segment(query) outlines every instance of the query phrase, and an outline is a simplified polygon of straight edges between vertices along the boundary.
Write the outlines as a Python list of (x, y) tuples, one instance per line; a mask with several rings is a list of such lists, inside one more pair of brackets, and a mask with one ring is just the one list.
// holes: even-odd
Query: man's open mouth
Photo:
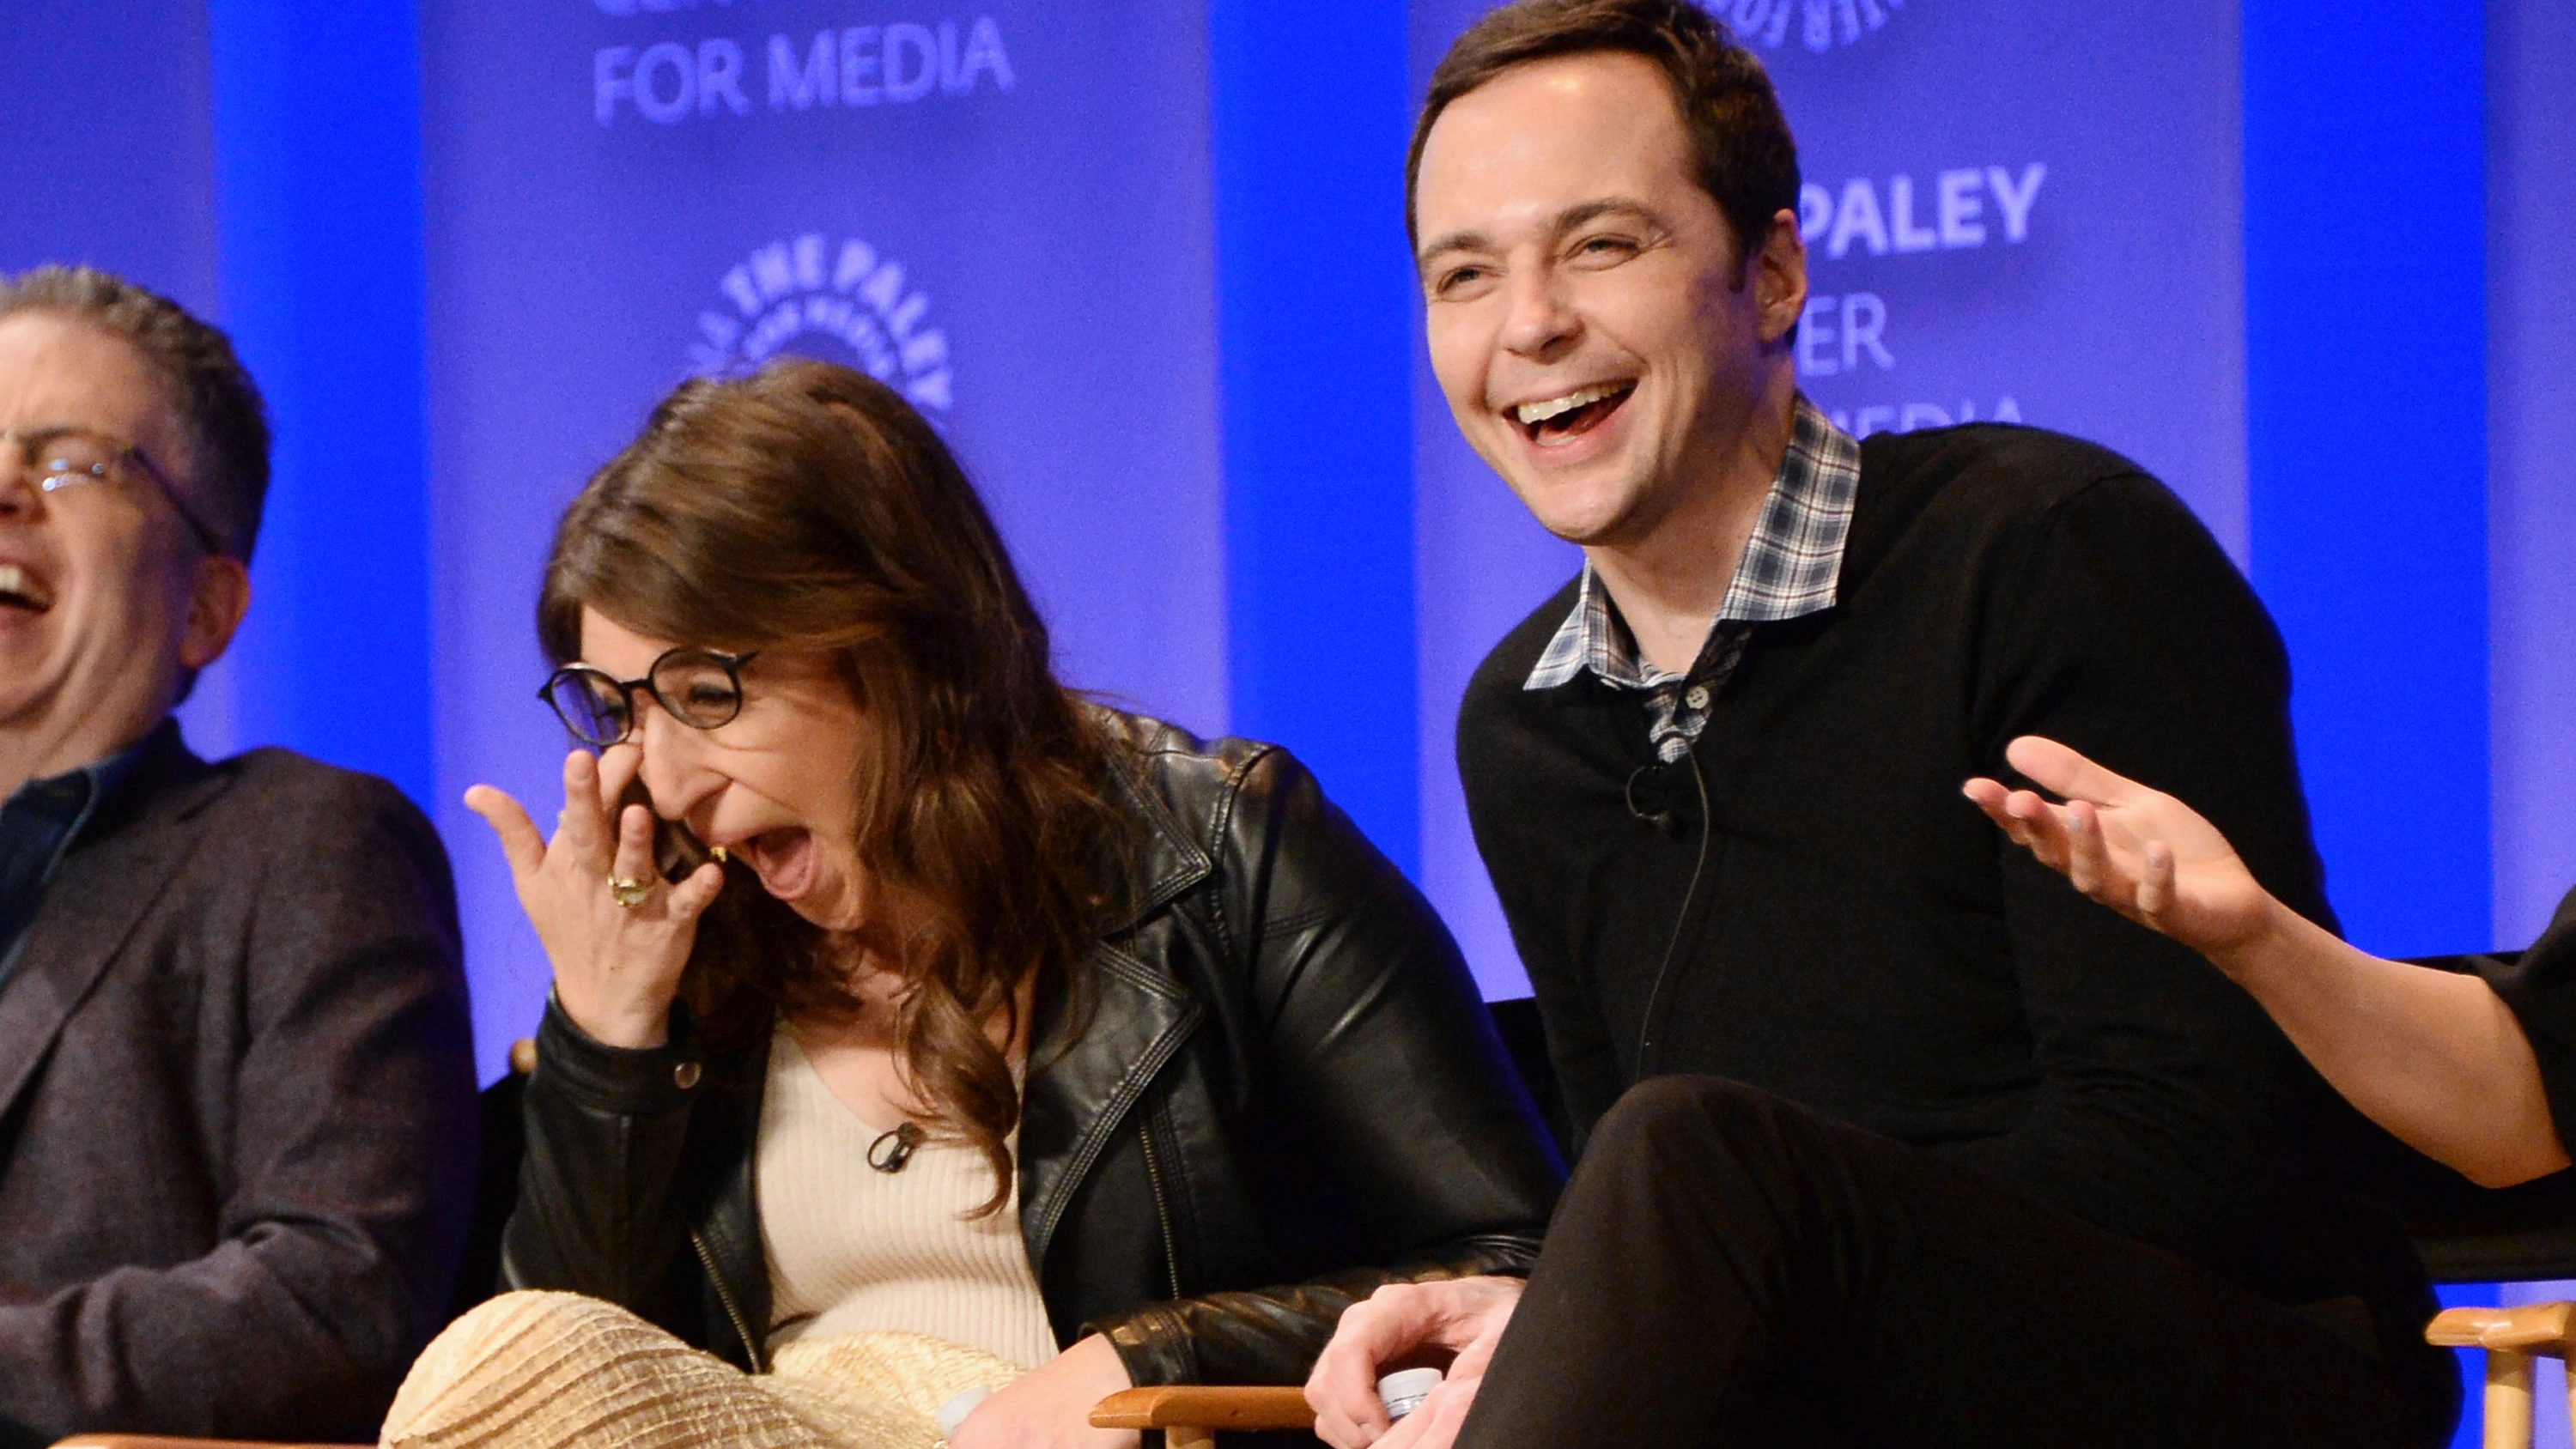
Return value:
[(0, 563), (0, 608), (11, 608), (33, 613), (42, 613), (52, 608), (53, 596), (45, 582), (22, 565), (11, 563)]
[(1511, 413), (1532, 442), (1546, 443), (1586, 433), (1599, 426), (1627, 400), (1637, 386), (1633, 379), (1587, 386), (1548, 400), (1519, 404)]

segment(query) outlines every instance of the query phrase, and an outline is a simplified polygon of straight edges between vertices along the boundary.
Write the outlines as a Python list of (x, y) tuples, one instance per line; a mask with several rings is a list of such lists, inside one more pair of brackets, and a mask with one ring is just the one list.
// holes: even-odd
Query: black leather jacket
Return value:
[[(1344, 1307), (1390, 1280), (1528, 1271), (1563, 1172), (1452, 942), (1431, 909), (1283, 750), (1235, 739), (1204, 743), (1156, 721), (1114, 715), (1121, 740), (1113, 788), (1139, 825), (1133, 909), (1089, 957), (1092, 1020), (1074, 1040), (1063, 1000), (1038, 1002), (1018, 1147), (1020, 1226), (1059, 1343), (1105, 1331), (1135, 1382), (1299, 1383)], [(599, 1045), (550, 1007), (526, 1099), (527, 1147), (517, 1208), (504, 1233), (504, 1278), (509, 1287), (571, 1289), (617, 1302), (746, 1368), (763, 1368), (771, 1298), (752, 1176), (767, 1047), (705, 1058), (681, 1019), (668, 1046), (638, 1051)]]

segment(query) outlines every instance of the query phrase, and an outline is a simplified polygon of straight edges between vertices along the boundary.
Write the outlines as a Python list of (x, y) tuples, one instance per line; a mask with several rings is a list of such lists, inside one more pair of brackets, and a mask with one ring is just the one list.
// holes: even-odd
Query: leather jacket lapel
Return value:
[(196, 842), (196, 835), (173, 827), (220, 789), (224, 778), (186, 750), (173, 732), (154, 742), (69, 856), (30, 924), (18, 966), (0, 988), (0, 1120), (6, 1119), (68, 1020), (144, 919)]
[[(1134, 762), (1114, 757), (1110, 774), (1119, 801), (1141, 825), (1140, 837), (1133, 841), (1137, 859), (1117, 864), (1131, 868), (1138, 885), (1121, 911), (1112, 916), (1107, 934), (1114, 938), (1123, 934), (1209, 876), (1215, 868), (1212, 858), (1174, 814), (1157, 791), (1145, 786), (1136, 776)], [(1130, 872), (1113, 865), (1106, 877), (1112, 879)]]
[[(1086, 964), (1093, 996), (1081, 1022), (1061, 995), (1041, 1002), (1031, 1042), (1031, 1066), (1024, 1092), (1018, 1149), (1021, 1227), (1032, 1267), (1044, 1279), (1047, 1249), (1073, 1194), (1129, 1110), (1204, 1015), (1201, 1005), (1170, 975), (1114, 943), (1212, 873), (1214, 862), (1154, 791), (1134, 776), (1135, 765), (1113, 753), (1111, 776), (1122, 803), (1143, 826), (1136, 842), (1139, 890)], [(1079, 1040), (1066, 1040), (1076, 1026), (1083, 1028)]]
[(1032, 1267), (1043, 1277), (1047, 1250), (1069, 1201), (1111, 1136), (1157, 1074), (1177, 1052), (1204, 1014), (1200, 1004), (1179, 984), (1126, 951), (1105, 944), (1094, 951), (1090, 964), (1095, 997), (1085, 1031), (1069, 1045), (1061, 1039), (1071, 1024), (1064, 1002), (1042, 1015), (1032, 1048), (1032, 1065), (1024, 1095), (1019, 1143), (1021, 1226)]

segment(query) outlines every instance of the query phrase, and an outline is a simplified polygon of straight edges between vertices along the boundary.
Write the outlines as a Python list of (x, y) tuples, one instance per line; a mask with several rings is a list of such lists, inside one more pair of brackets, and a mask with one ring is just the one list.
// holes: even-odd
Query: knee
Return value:
[[(621, 1307), (581, 1295), (550, 1291), (516, 1291), (487, 1300), (451, 1323), (416, 1359), (384, 1420), (380, 1443), (409, 1449), (438, 1449), (498, 1442), (633, 1443), (618, 1417), (635, 1405), (665, 1405), (706, 1377), (731, 1372)], [(535, 1411), (541, 1404), (558, 1422), (612, 1426), (596, 1435), (528, 1432), (524, 1440), (497, 1437), (474, 1428)]]
[(523, 1356), (534, 1346), (543, 1345), (570, 1352), (613, 1354), (633, 1344), (668, 1337), (622, 1307), (569, 1292), (524, 1290), (499, 1294), (468, 1311), (446, 1327), (416, 1358), (404, 1387), (406, 1395), (429, 1383), (443, 1384), (487, 1371), (489, 1365)]
[(1619, 1151), (1658, 1151), (1726, 1131), (1730, 1124), (1764, 1121), (1779, 1102), (1767, 1094), (1730, 1079), (1703, 1075), (1669, 1075), (1645, 1078), (1627, 1090), (1593, 1128), (1586, 1147), (1587, 1157), (1596, 1147)]
[(1818, 1120), (1794, 1104), (1744, 1083), (1712, 1076), (1672, 1075), (1645, 1079), (1626, 1092), (1600, 1120), (1584, 1147), (1577, 1175), (1611, 1175), (1658, 1182), (1689, 1181), (1710, 1185), (1735, 1175), (1776, 1183), (1800, 1175), (1808, 1158)]
[(557, 1337), (650, 1328), (631, 1311), (597, 1298), (558, 1290), (516, 1290), (495, 1295), (456, 1318), (444, 1332), (468, 1340), (535, 1333)]

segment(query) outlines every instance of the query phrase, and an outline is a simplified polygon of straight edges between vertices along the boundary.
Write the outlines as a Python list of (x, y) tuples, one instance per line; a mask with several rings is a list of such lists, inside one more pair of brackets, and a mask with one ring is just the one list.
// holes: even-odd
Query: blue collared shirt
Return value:
[(14, 971), (27, 932), (46, 889), (76, 840), (157, 732), (130, 746), (65, 773), (25, 781), (0, 804), (0, 983), (5, 983)]
[(1523, 688), (1537, 690), (1561, 687), (1587, 670), (1614, 687), (1644, 693), (1651, 739), (1663, 763), (1680, 761), (1704, 728), (1710, 705), (1740, 659), (1752, 624), (1797, 618), (1833, 606), (1861, 468), (1859, 446), (1801, 395), (1797, 400), (1791, 438), (1756, 523), (1694, 664), (1683, 674), (1664, 671), (1645, 660), (1587, 560), (1575, 606), (1542, 652)]

